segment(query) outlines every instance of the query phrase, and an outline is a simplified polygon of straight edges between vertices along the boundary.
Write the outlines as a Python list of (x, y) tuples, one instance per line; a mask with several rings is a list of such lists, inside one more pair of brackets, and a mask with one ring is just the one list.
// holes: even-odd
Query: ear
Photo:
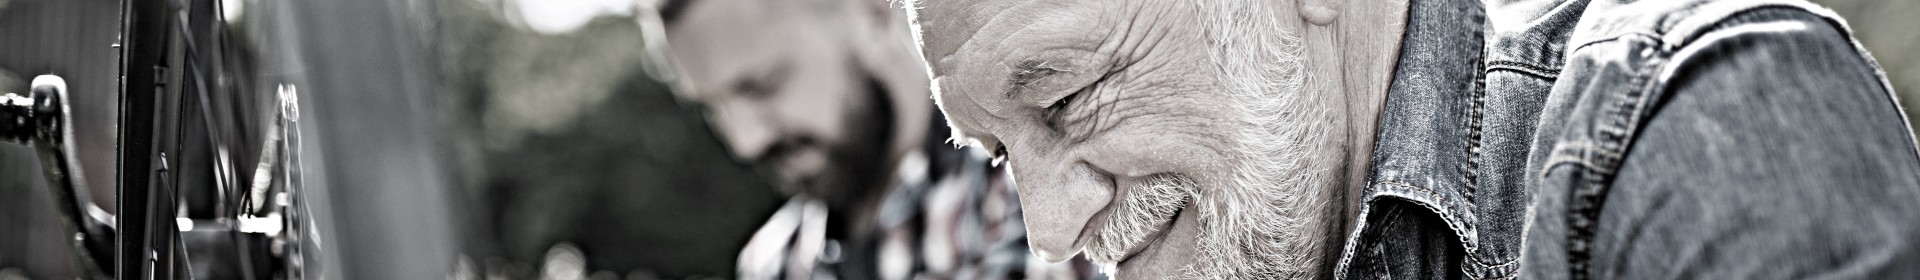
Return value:
[(1340, 15), (1342, 6), (1345, 0), (1298, 0), (1299, 7), (1298, 11), (1302, 19), (1314, 25), (1321, 26), (1327, 26), (1334, 22)]

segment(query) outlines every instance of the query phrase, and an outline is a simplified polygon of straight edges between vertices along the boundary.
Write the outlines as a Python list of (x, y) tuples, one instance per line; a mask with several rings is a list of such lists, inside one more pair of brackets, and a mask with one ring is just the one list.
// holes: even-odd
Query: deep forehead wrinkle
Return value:
[[(971, 38), (966, 39), (953, 55), (943, 59), (942, 66), (951, 67), (972, 82), (998, 84), (998, 100), (983, 100), (985, 92), (966, 92), (986, 111), (1000, 117), (1009, 117), (1011, 107), (1019, 106), (1024, 96), (1020, 95), (1030, 90), (1041, 80), (1056, 74), (1074, 72), (1073, 63), (1063, 60), (1035, 56), (1048, 50), (1094, 48), (1105, 44), (1091, 44), (1095, 47), (1084, 46), (1070, 39), (1062, 42), (1060, 37), (1036, 34), (1035, 23), (1048, 20), (1047, 13), (1040, 10), (1047, 7), (1034, 7), (1022, 13), (1001, 12), (996, 14)], [(1027, 4), (1044, 5), (1027, 1), (1012, 8), (1027, 8)], [(978, 63), (979, 61), (961, 61), (956, 59), (973, 59), (990, 61), (993, 63)]]
[[(950, 58), (961, 50), (983, 30), (1003, 14), (1016, 11), (1012, 6), (1026, 3), (1001, 0), (905, 0), (912, 5), (908, 9), (916, 9), (913, 13), (922, 29), (920, 42), (924, 49), (923, 54), (928, 61), (936, 66), (950, 64)], [(935, 66), (935, 75), (942, 74), (951, 69), (941, 69)]]

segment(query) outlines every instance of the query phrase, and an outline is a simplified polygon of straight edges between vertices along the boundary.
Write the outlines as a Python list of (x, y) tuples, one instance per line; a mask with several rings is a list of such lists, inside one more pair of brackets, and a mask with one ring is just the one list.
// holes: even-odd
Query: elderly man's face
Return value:
[(922, 0), (913, 8), (924, 54), (935, 77), (936, 99), (963, 140), (999, 152), (1009, 161), (1019, 188), (1032, 248), (1043, 257), (1057, 262), (1081, 251), (1126, 277), (1301, 277), (1317, 270), (1327, 227), (1323, 219), (1339, 154), (1330, 133), (1337, 122), (1332, 95), (1301, 90), (1309, 80), (1302, 72), (1297, 22), (1278, 20), (1290, 4), (1240, 0), (1178, 1), (1104, 1)]

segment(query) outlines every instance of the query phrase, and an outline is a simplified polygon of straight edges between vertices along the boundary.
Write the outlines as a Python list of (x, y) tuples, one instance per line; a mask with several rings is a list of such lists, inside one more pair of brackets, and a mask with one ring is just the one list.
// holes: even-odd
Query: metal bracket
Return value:
[(30, 92), (24, 96), (14, 93), (0, 94), (0, 140), (32, 147), (37, 151), (48, 186), (55, 199), (56, 205), (69, 231), (74, 233), (74, 252), (85, 274), (97, 276), (111, 275), (112, 251), (114, 240), (113, 217), (101, 211), (89, 199), (88, 190), (82, 180), (77, 155), (71, 143), (72, 135), (66, 83), (63, 78), (53, 75), (41, 75), (33, 79)]

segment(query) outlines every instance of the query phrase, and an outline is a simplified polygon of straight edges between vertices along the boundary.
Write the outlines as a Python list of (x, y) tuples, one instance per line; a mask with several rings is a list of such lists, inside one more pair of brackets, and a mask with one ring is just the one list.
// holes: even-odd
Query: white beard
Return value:
[(1209, 53), (1225, 92), (1234, 105), (1230, 108), (1242, 122), (1231, 132), (1230, 160), (1215, 173), (1191, 178), (1188, 174), (1162, 174), (1149, 179), (1144, 186), (1130, 186), (1105, 226), (1087, 243), (1086, 254), (1109, 271), (1152, 230), (1163, 228), (1182, 209), (1198, 210), (1201, 232), (1193, 244), (1164, 244), (1197, 248), (1196, 262), (1181, 269), (1182, 277), (1201, 279), (1293, 279), (1314, 277), (1323, 263), (1327, 227), (1333, 226), (1337, 186), (1333, 179), (1341, 154), (1332, 137), (1336, 137), (1334, 104), (1327, 94), (1302, 91), (1307, 78), (1302, 65), (1300, 38), (1280, 30), (1263, 3), (1243, 0), (1192, 1), (1205, 14), (1208, 39), (1217, 43)]

